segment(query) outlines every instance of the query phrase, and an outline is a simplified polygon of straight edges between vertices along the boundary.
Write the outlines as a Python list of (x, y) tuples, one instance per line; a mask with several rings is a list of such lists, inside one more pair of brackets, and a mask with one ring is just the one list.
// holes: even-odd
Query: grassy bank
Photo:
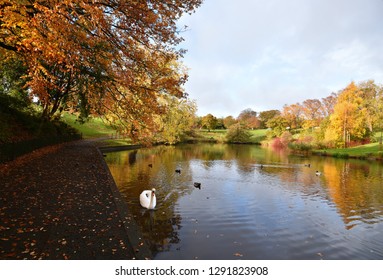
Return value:
[(109, 125), (104, 122), (101, 118), (90, 118), (88, 122), (83, 123), (83, 124), (77, 121), (77, 116), (69, 113), (64, 113), (61, 118), (63, 122), (64, 122), (78, 130), (82, 134), (84, 139), (106, 137), (110, 137), (114, 134), (116, 134), (116, 130)]
[(82, 135), (84, 139), (105, 138), (97, 141), (96, 144), (98, 146), (122, 146), (131, 144), (131, 140), (128, 138), (122, 137), (115, 129), (100, 118), (96, 117), (91, 117), (87, 122), (83, 123), (78, 122), (76, 115), (65, 113), (62, 116), (62, 121), (73, 127), (79, 131)]
[[(197, 130), (195, 135), (191, 138), (189, 138), (189, 140), (200, 141), (208, 141), (215, 142), (224, 143), (228, 140), (226, 140), (226, 136), (227, 130), (223, 129), (210, 130), (210, 131), (203, 129), (199, 130)], [(248, 130), (248, 131), (251, 135), (251, 136), (248, 142), (245, 143), (250, 144), (260, 144), (266, 137), (266, 129), (258, 129), (256, 130)]]
[(8, 144), (24, 142), (39, 139), (54, 138), (54, 137), (58, 138), (78, 134), (78, 131), (63, 121), (53, 120), (48, 121), (41, 118), (41, 112), (37, 110), (35, 106), (29, 102), (4, 94), (0, 94), (0, 144)]
[(327, 156), (331, 156), (341, 158), (349, 158), (372, 159), (383, 159), (383, 146), (378, 143), (370, 143), (372, 144), (368, 144), (349, 148), (333, 149), (315, 150), (314, 153), (317, 154)]
[[(77, 129), (82, 134), (84, 139), (97, 138), (112, 138), (99, 141), (97, 145), (104, 146), (121, 146), (133, 143), (127, 138), (121, 138), (118, 134), (116, 140), (116, 130), (99, 118), (92, 118), (87, 122), (83, 124), (76, 121), (76, 116), (67, 113), (63, 113), (62, 120), (69, 125)], [(197, 130), (186, 138), (184, 142), (212, 142), (225, 143), (227, 130), (223, 129), (210, 130), (202, 129), (201, 130)], [(247, 130), (252, 135), (247, 143), (252, 144), (260, 144), (266, 137), (266, 129), (260, 129), (256, 130)]]
[(5, 162), (10, 161), (20, 156), (46, 146), (52, 145), (74, 140), (80, 139), (81, 135), (72, 127), (64, 122), (56, 120), (43, 120), (39, 111), (29, 102), (4, 94), (0, 94), (0, 162)]

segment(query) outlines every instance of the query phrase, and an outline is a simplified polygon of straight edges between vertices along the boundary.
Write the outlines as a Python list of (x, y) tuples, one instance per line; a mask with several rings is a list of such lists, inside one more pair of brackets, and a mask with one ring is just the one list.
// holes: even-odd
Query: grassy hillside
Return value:
[(88, 122), (83, 123), (83, 124), (75, 120), (78, 118), (75, 115), (67, 113), (62, 114), (62, 120), (66, 123), (72, 127), (76, 128), (82, 135), (83, 139), (105, 138), (103, 139), (97, 140), (96, 145), (100, 147), (103, 146), (122, 146), (132, 144), (132, 141), (128, 138), (124, 138), (119, 135), (115, 129), (100, 118), (94, 117), (96, 118), (90, 118)]
[(79, 131), (82, 135), (84, 139), (94, 138), (109, 137), (117, 132), (116, 131), (116, 130), (106, 123), (100, 118), (92, 118), (88, 121), (83, 124), (77, 121), (76, 122), (77, 116), (72, 114), (66, 113), (65, 112), (62, 116), (62, 121), (73, 127)]
[(54, 120), (50, 121), (42, 120), (40, 113), (33, 105), (28, 103), (27, 100), (23, 100), (7, 95), (0, 93), (0, 163), (12, 160), (17, 157), (43, 147), (68, 141), (80, 139), (80, 135), (74, 128), (61, 121)]
[(65, 123), (57, 120), (47, 121), (43, 121), (40, 116), (40, 112), (31, 104), (23, 100), (4, 94), (0, 94), (0, 144), (18, 143), (38, 139), (60, 137), (77, 134), (76, 130)]

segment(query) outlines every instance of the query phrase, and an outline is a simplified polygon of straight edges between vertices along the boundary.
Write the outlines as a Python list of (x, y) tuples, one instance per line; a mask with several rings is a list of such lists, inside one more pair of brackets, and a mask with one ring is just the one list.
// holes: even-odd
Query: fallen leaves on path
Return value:
[(0, 185), (1, 196), (0, 201), (0, 259), (132, 259), (134, 255), (117, 209), (114, 200), (110, 185), (114, 183), (108, 174), (101, 155), (94, 146), (85, 141), (78, 141), (44, 148), (8, 163), (0, 165), (0, 174), (2, 179)]

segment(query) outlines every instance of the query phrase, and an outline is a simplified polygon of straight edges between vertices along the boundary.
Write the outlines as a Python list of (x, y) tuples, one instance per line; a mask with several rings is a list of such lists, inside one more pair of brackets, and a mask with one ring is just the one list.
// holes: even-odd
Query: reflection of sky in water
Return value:
[[(159, 259), (233, 259), (237, 258), (250, 259), (383, 259), (382, 214), (381, 166), (375, 163), (333, 160), (316, 157), (310, 158), (311, 168), (303, 166), (309, 159), (282, 155), (272, 155), (257, 147), (230, 146), (226, 152), (222, 145), (217, 145), (218, 150), (214, 152), (215, 146), (209, 145), (200, 149), (191, 149), (187, 146), (169, 150), (162, 149), (159, 157), (154, 157), (155, 151), (145, 150), (138, 151), (135, 165), (123, 165), (122, 172), (111, 156), (107, 159), (113, 175), (119, 185), (123, 184), (124, 178), (129, 181), (130, 191), (122, 191), (128, 199), (135, 200), (141, 184), (158, 189), (158, 208), (153, 216), (153, 223), (156, 231), (167, 232), (177, 238), (155, 256)], [(156, 237), (158, 242), (164, 237), (149, 232), (147, 236)], [(193, 188), (193, 182), (201, 182), (201, 189)], [(154, 161), (154, 167), (148, 172), (147, 164)], [(183, 169), (181, 174), (174, 174), (175, 167)], [(323, 176), (315, 176), (315, 170), (323, 171)], [(369, 184), (361, 186), (367, 177)], [(167, 222), (177, 215), (176, 221)], [(214, 160), (215, 155), (220, 159)], [(137, 207), (136, 203), (129, 203)]]

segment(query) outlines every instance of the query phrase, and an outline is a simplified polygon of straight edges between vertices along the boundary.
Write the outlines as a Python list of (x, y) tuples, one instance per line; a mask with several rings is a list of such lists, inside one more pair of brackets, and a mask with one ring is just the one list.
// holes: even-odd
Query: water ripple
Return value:
[[(158, 259), (287, 259), (383, 259), (383, 194), (381, 180), (382, 169), (380, 165), (349, 160), (336, 160), (325, 158), (301, 158), (275, 154), (258, 147), (248, 146), (200, 145), (196, 146), (165, 147), (139, 150), (136, 155), (137, 159), (133, 165), (128, 165), (129, 152), (107, 157), (108, 163), (122, 193), (149, 243), (152, 244)], [(140, 207), (137, 198), (142, 189), (153, 187), (158, 190), (158, 205), (156, 211), (148, 212)], [(201, 182), (201, 190), (193, 187), (193, 182)], [(321, 170), (322, 176), (316, 176), (314, 170)], [(179, 175), (173, 171), (179, 167), (182, 171)], [(309, 159), (311, 168), (304, 166)], [(148, 168), (148, 163), (152, 163), (152, 168)]]

